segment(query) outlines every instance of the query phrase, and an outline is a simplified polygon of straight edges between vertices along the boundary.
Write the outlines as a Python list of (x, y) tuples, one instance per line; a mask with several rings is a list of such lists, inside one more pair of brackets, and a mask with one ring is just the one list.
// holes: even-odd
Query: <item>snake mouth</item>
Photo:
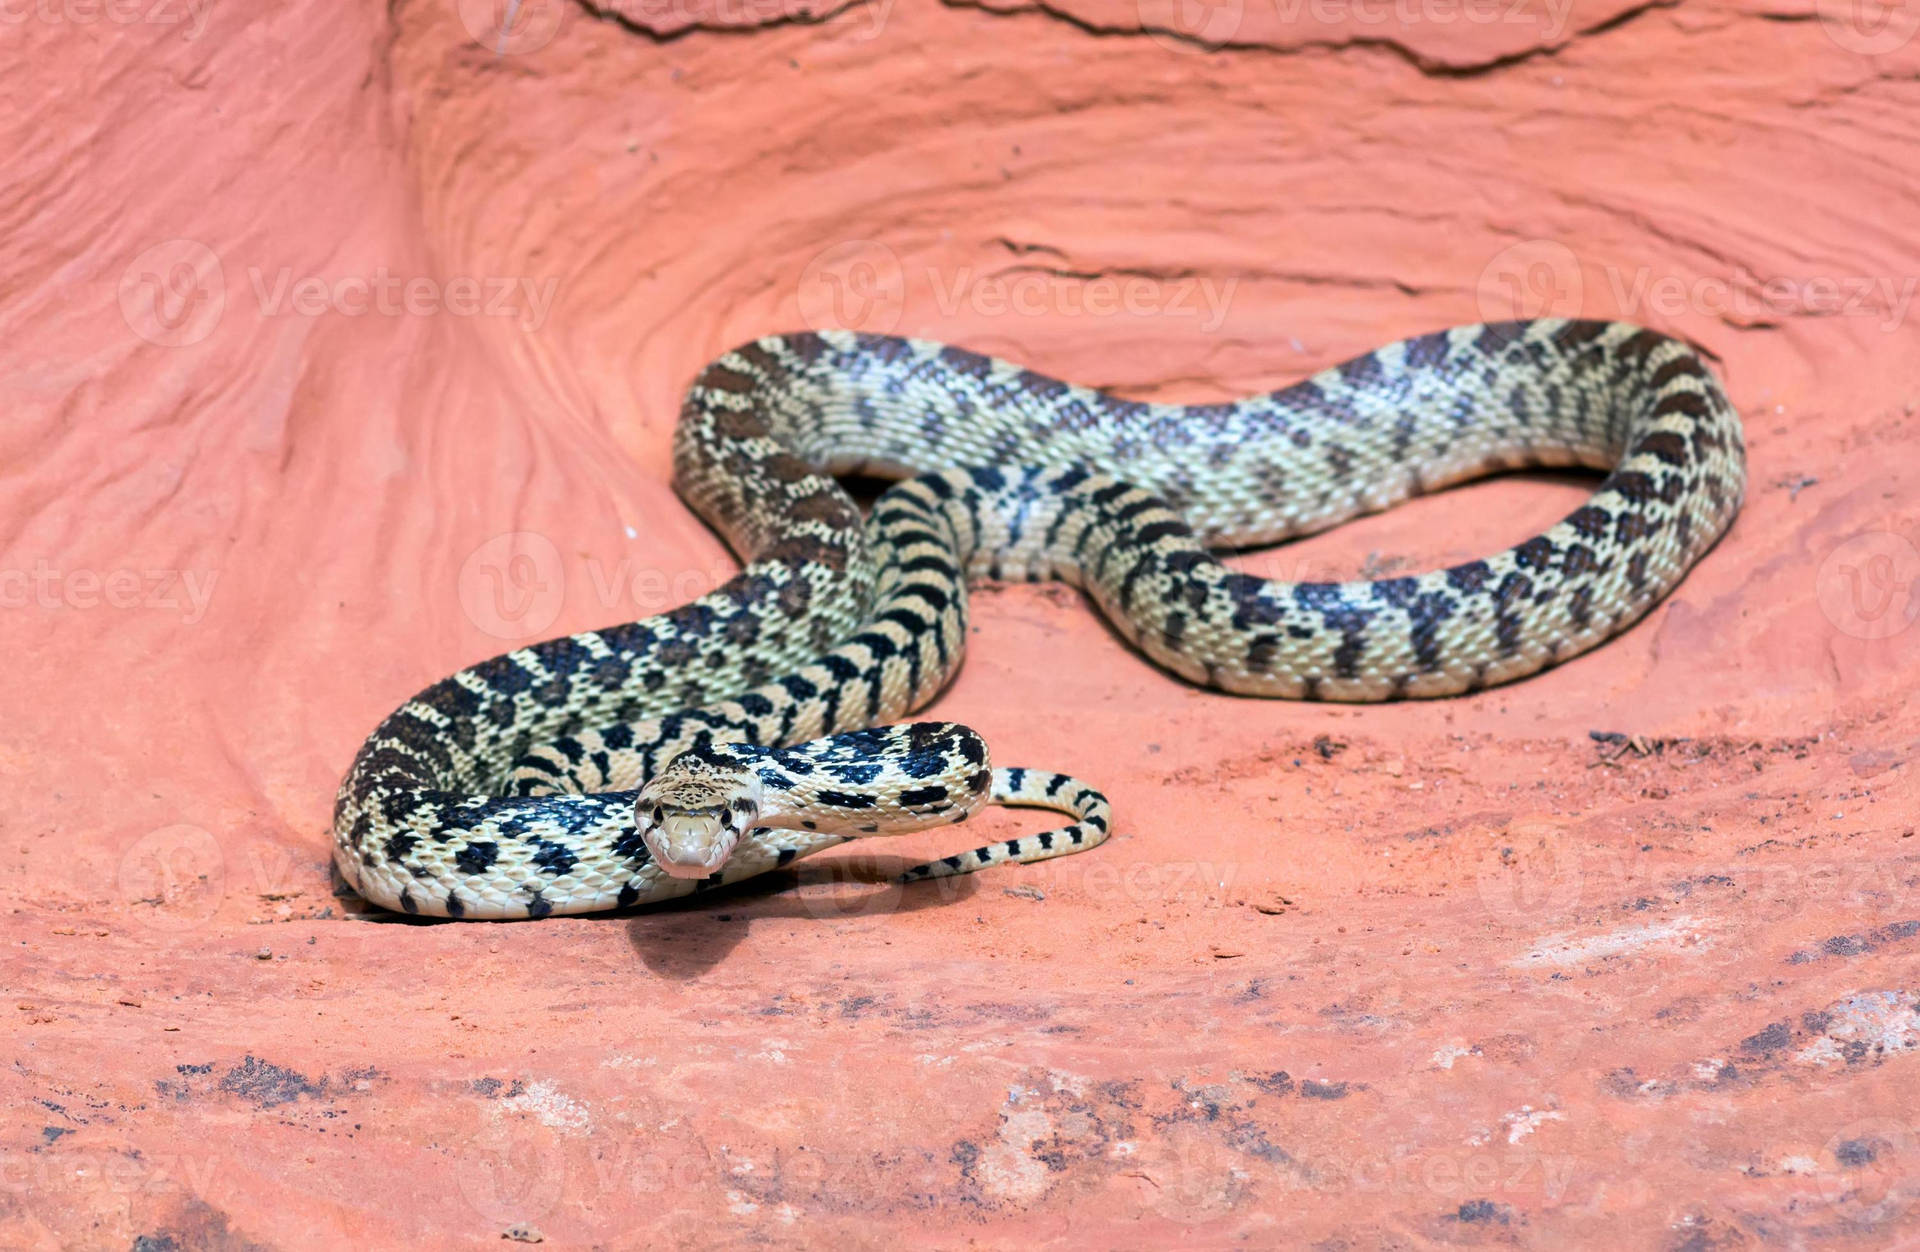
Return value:
[(733, 815), (729, 809), (721, 807), (712, 809), (680, 810), (656, 808), (642, 821), (642, 836), (656, 864), (669, 876), (687, 879), (704, 879), (720, 871), (735, 847), (740, 831), (732, 822)]

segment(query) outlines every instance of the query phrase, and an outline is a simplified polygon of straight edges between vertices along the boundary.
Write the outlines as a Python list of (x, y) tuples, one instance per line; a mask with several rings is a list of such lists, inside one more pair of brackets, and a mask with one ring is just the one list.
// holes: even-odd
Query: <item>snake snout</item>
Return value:
[(695, 810), (655, 809), (642, 823), (643, 837), (656, 863), (670, 876), (684, 878), (703, 878), (719, 871), (732, 851), (740, 831), (731, 825), (726, 808), (707, 808)]
[(752, 810), (738, 802), (694, 808), (658, 806), (641, 814), (641, 833), (657, 865), (669, 876), (680, 878), (706, 878), (722, 870), (743, 832), (749, 827)]

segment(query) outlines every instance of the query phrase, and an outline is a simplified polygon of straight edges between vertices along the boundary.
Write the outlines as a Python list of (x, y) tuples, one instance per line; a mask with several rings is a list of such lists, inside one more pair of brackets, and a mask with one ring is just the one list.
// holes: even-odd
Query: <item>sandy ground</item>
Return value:
[[(1920, 736), (1920, 464), (1916, 460), (1920, 12), (1830, 3), (1052, 2), (652, 5), (596, 10), (528, 0), (505, 37), (488, 3), (98, 6), (53, 0), (6, 15), (0, 566), (7, 976), (0, 1246), (26, 1248), (498, 1247), (503, 1236), (609, 1249), (813, 1240), (837, 1246), (1599, 1245), (1658, 1248), (1920, 1246), (1920, 860), (1912, 757)], [(373, 916), (329, 885), (326, 830), (334, 785), (364, 734), (419, 685), (519, 641), (653, 613), (722, 581), (733, 563), (666, 488), (666, 446), (681, 387), (712, 354), (751, 335), (816, 323), (933, 335), (1145, 398), (1214, 399), (1278, 385), (1399, 336), (1457, 322), (1540, 313), (1622, 316), (1693, 338), (1716, 357), (1748, 427), (1752, 490), (1736, 528), (1670, 601), (1624, 638), (1536, 680), (1458, 701), (1356, 709), (1239, 700), (1186, 688), (1130, 654), (1073, 593), (1045, 587), (982, 591), (966, 670), (933, 711), (982, 729), (1000, 759), (1078, 772), (1114, 798), (1118, 836), (1095, 854), (902, 893), (884, 875), (954, 838), (856, 850), (685, 908), (529, 925), (411, 924)], [(1494, 550), (1565, 514), (1591, 481), (1535, 476), (1467, 487), (1242, 563), (1270, 575), (1332, 577), (1425, 567)], [(1039, 829), (1042, 815), (998, 814), (989, 830)]]

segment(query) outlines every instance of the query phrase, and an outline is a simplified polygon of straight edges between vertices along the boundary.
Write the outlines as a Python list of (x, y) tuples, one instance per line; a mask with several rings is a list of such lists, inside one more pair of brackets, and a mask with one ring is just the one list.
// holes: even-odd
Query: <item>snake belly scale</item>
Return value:
[[(1541, 320), (1452, 328), (1389, 345), (1275, 392), (1221, 404), (1179, 406), (1128, 401), (942, 343), (847, 333), (793, 334), (756, 340), (710, 363), (689, 389), (674, 439), (675, 488), (744, 558), (741, 573), (715, 592), (663, 615), (522, 648), (455, 673), (406, 702), (368, 738), (342, 784), (335, 809), (335, 864), (361, 895), (387, 908), (448, 917), (535, 917), (655, 902), (755, 874), (854, 838), (962, 821), (990, 801), (1052, 808), (1075, 817), (1073, 826), (929, 863), (907, 877), (928, 877), (1077, 851), (1106, 838), (1110, 814), (1098, 792), (1061, 774), (993, 769), (977, 734), (943, 722), (873, 729), (927, 704), (960, 665), (970, 578), (1061, 579), (1083, 588), (1126, 638), (1161, 666), (1194, 682), (1241, 694), (1346, 701), (1452, 695), (1523, 677), (1583, 652), (1640, 619), (1728, 529), (1745, 493), (1745, 454), (1738, 417), (1700, 355), (1687, 344), (1625, 323)], [(1578, 466), (1608, 471), (1593, 497), (1557, 525), (1495, 556), (1416, 576), (1340, 583), (1283, 583), (1235, 572), (1209, 553), (1304, 535), (1472, 477), (1525, 466)], [(898, 477), (864, 519), (834, 474)]]

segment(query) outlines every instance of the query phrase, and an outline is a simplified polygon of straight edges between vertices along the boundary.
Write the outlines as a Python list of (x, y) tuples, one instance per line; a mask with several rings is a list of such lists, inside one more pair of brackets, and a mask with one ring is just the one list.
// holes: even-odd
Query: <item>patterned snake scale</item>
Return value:
[[(1458, 694), (1523, 677), (1588, 650), (1643, 617), (1730, 526), (1745, 491), (1744, 449), (1738, 417), (1698, 353), (1685, 343), (1623, 323), (1545, 320), (1461, 327), (1394, 343), (1273, 393), (1222, 404), (1180, 406), (1127, 401), (940, 343), (846, 333), (790, 334), (751, 342), (709, 364), (688, 391), (674, 443), (676, 489), (743, 557), (743, 570), (719, 590), (663, 615), (530, 646), (474, 665), (421, 692), (384, 721), (362, 748), (337, 794), (335, 863), (367, 900), (405, 912), (467, 918), (537, 917), (654, 902), (746, 877), (854, 838), (963, 820), (991, 800), (1056, 808), (1079, 819), (1071, 827), (932, 862), (907, 877), (930, 877), (1078, 851), (1107, 837), (1106, 801), (1064, 775), (991, 769), (978, 735), (943, 723), (867, 730), (927, 704), (958, 669), (966, 633), (968, 578), (1058, 578), (1084, 589), (1125, 636), (1157, 663), (1192, 682), (1250, 695), (1360, 702)], [(1557, 525), (1495, 556), (1412, 577), (1338, 583), (1283, 583), (1235, 572), (1208, 553), (1300, 536), (1479, 475), (1528, 466), (1582, 466), (1609, 472), (1594, 496)], [(833, 474), (899, 477), (864, 518)], [(688, 801), (679, 792), (711, 773), (735, 788)], [(732, 854), (711, 873), (701, 860), (717, 846)]]

